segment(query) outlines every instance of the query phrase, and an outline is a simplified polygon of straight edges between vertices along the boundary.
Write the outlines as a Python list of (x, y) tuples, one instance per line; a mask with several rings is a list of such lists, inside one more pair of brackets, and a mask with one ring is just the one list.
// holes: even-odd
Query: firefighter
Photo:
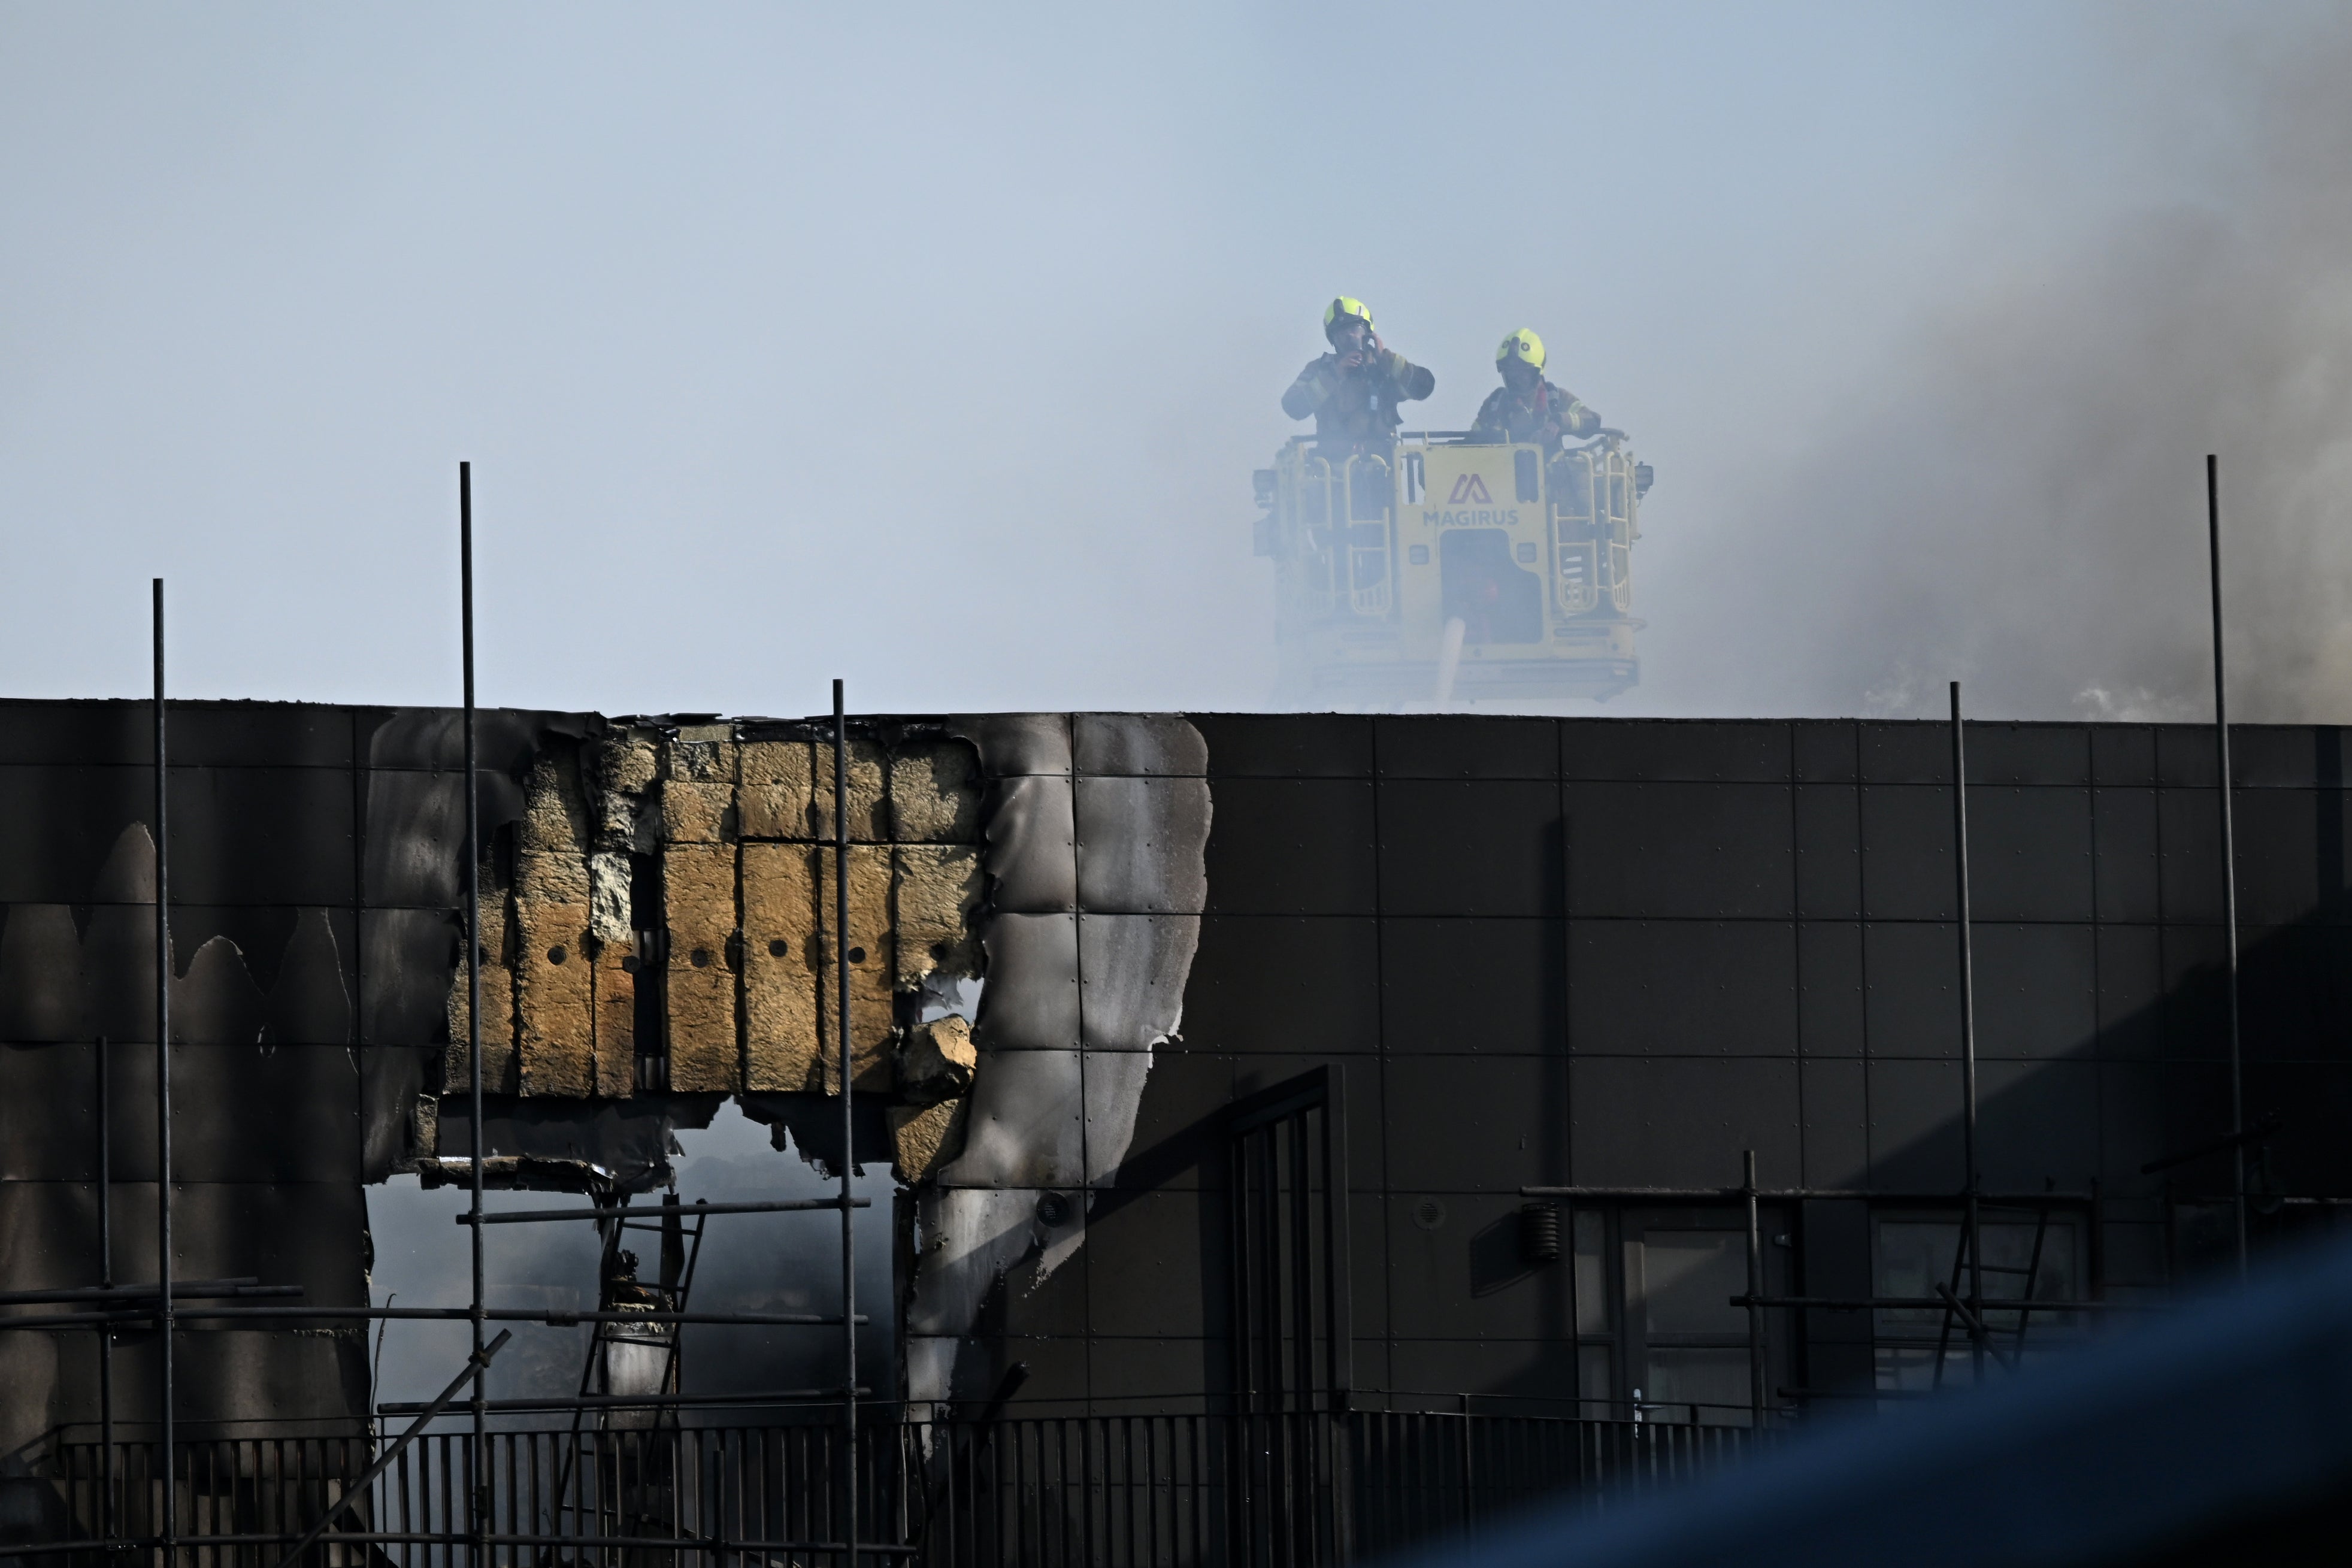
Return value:
[(1488, 395), (1474, 421), (1471, 440), (1483, 443), (1540, 443), (1548, 454), (1558, 454), (1565, 437), (1584, 438), (1601, 432), (1601, 417), (1575, 396), (1542, 377), (1547, 354), (1541, 340), (1532, 330), (1519, 329), (1503, 339), (1496, 352), (1496, 363), (1505, 384)]
[(1315, 416), (1317, 440), (1328, 448), (1361, 452), (1390, 444), (1400, 420), (1396, 406), (1403, 401), (1427, 399), (1434, 389), (1433, 374), (1383, 346), (1375, 332), (1369, 308), (1358, 300), (1335, 298), (1324, 312), (1325, 334), (1333, 351), (1310, 362), (1282, 397), (1283, 410), (1296, 420)]

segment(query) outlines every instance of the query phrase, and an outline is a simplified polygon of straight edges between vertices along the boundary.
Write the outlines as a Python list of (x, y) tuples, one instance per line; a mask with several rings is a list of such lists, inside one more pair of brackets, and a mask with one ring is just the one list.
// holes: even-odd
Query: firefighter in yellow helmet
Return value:
[(1560, 450), (1564, 438), (1584, 438), (1600, 433), (1603, 426), (1599, 414), (1542, 375), (1547, 355), (1541, 340), (1533, 331), (1522, 328), (1506, 337), (1496, 350), (1496, 363), (1505, 384), (1488, 395), (1474, 421), (1471, 440), (1485, 443), (1538, 443), (1550, 454)]
[(1315, 418), (1317, 440), (1328, 448), (1360, 451), (1391, 443), (1400, 420), (1396, 406), (1403, 401), (1426, 399), (1433, 390), (1433, 374), (1383, 346), (1374, 331), (1370, 311), (1360, 300), (1335, 297), (1324, 311), (1324, 331), (1332, 351), (1309, 363), (1282, 397), (1283, 410), (1293, 419)]

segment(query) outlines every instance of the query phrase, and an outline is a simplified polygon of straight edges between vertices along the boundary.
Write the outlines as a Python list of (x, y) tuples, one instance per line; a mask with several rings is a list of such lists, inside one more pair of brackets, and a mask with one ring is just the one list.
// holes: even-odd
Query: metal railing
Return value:
[[(1410, 1542), (1476, 1529), (1563, 1491), (1611, 1494), (1680, 1479), (1748, 1449), (1757, 1435), (1742, 1427), (1434, 1412), (1340, 1412), (1101, 1415), (867, 1424), (858, 1437), (857, 1561), (973, 1568), (1202, 1564), (1249, 1568), (1349, 1563)], [(308, 1568), (747, 1568), (747, 1564), (845, 1564), (840, 1426), (815, 1421), (781, 1425), (488, 1432), (478, 1453), (467, 1424), (419, 1437), (355, 1499), (344, 1494), (379, 1456), (379, 1440), (361, 1436), (182, 1440), (171, 1495), (175, 1568), (273, 1568), (337, 1504), (339, 1521), (299, 1556)], [(0, 1548), (28, 1564), (125, 1563), (161, 1564), (166, 1503), (153, 1441), (117, 1442), (110, 1468), (100, 1442), (58, 1443), (35, 1469), (61, 1497), (68, 1538)]]

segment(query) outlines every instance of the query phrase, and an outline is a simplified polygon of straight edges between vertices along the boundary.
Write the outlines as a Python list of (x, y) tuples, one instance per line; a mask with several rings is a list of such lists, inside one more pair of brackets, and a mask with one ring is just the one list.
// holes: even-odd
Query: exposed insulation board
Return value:
[(824, 851), (809, 844), (745, 843), (740, 850), (746, 1089), (755, 1091), (796, 1091), (813, 1088), (819, 1048), (818, 998), (823, 945), (817, 914), (817, 875), (813, 859)]

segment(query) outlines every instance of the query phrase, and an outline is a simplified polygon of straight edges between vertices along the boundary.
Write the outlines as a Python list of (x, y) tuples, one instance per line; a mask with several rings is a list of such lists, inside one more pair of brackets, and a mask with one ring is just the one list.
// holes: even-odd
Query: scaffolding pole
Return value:
[(2233, 1231), (2237, 1268), (2242, 1283), (2248, 1270), (2248, 1214), (2240, 997), (2240, 980), (2231, 767), (2226, 702), (2222, 589), (2217, 455), (2208, 454), (2206, 465), (2219, 808), (2221, 847), (2231, 1098)]
[(159, 1445), (163, 1464), (161, 1552), (163, 1568), (173, 1568), (177, 1549), (175, 1394), (173, 1231), (170, 1058), (170, 995), (173, 969), (169, 924), (167, 743), (165, 661), (164, 581), (152, 579), (153, 774), (155, 827), (155, 975), (158, 1239)]
[(487, 1375), (488, 1354), (486, 1342), (484, 1232), (482, 1223), (484, 1184), (484, 1097), (482, 1058), (480, 964), (482, 961), (479, 898), (479, 848), (470, 462), (459, 462), (461, 617), (466, 880), (466, 948), (468, 994), (468, 1048), (470, 1216), (472, 1436), (467, 1481), (475, 1563), (487, 1560), (481, 1534), (488, 1528), (488, 1479), (481, 1468), (487, 1436)]
[(834, 948), (843, 1135), (839, 1200), (841, 1219), (843, 1351), (844, 1515), (839, 1535), (845, 1544), (845, 1563), (854, 1568), (858, 1559), (857, 1498), (857, 1346), (855, 1319), (856, 1262), (852, 1184), (855, 1148), (848, 916), (847, 742), (843, 680), (836, 679), (832, 683), (833, 703), (835, 918)]
[[(95, 1040), (95, 1073), (97, 1107), (96, 1163), (100, 1292), (112, 1294), (110, 1174), (110, 1089), (108, 1038), (101, 1035)], [(99, 1513), (101, 1533), (110, 1537), (116, 1531), (112, 1370), (113, 1326), (101, 1324), (98, 1330), (99, 1373), (101, 1442), (101, 1500)]]
[(1978, 1146), (1978, 1090), (1973, 988), (1972, 920), (1966, 796), (1965, 742), (1960, 682), (1953, 680), (1949, 688), (1957, 898), (1958, 978), (1963, 1104), (1964, 1206), (1964, 1244), (1968, 1257), (1968, 1312), (1962, 1315), (1970, 1326), (1972, 1380), (1981, 1383), (1984, 1370), (1983, 1292)]

